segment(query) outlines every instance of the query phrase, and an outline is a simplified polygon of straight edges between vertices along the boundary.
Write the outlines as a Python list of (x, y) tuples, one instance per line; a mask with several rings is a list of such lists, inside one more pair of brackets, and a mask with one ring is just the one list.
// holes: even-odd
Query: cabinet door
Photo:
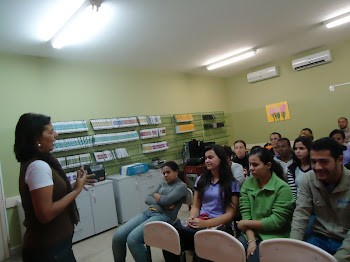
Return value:
[(114, 180), (113, 182), (115, 198), (117, 208), (118, 216), (118, 220), (120, 224), (124, 223), (129, 220), (133, 217), (140, 213), (139, 210), (139, 201), (140, 201), (138, 189), (136, 181), (137, 176), (131, 176), (127, 178), (120, 180)]
[(95, 235), (101, 232), (111, 228), (117, 226), (117, 217), (115, 204), (113, 188), (112, 183), (108, 183), (102, 185), (96, 186), (89, 189), (92, 209), (94, 221), (95, 231)]
[(153, 175), (152, 173), (146, 173), (148, 174), (139, 175), (137, 180), (138, 188), (140, 196), (139, 209), (139, 213), (140, 213), (148, 209), (148, 205), (146, 204), (145, 203), (145, 198), (158, 186), (154, 184)]
[(94, 231), (94, 226), (92, 212), (90, 198), (89, 194), (85, 191), (87, 194), (83, 196), (76, 198), (76, 202), (80, 218), (80, 222), (75, 226), (73, 238), (73, 242), (76, 242), (83, 239), (88, 237), (94, 234), (95, 230)]

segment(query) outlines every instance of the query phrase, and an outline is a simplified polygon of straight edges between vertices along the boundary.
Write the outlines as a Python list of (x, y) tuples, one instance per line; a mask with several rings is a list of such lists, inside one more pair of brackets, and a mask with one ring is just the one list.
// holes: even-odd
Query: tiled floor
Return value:
[[(113, 262), (113, 255), (111, 247), (112, 239), (114, 232), (117, 228), (115, 228), (74, 244), (73, 247), (74, 252), (77, 262)], [(160, 249), (155, 248), (151, 248), (153, 262), (162, 262), (164, 261), (162, 253)], [(188, 205), (183, 205), (179, 213), (179, 218), (185, 220), (189, 217)], [(22, 261), (19, 254), (10, 258), (5, 262), (18, 262)], [(131, 262), (134, 261), (132, 257), (128, 251), (126, 259), (127, 262)]]

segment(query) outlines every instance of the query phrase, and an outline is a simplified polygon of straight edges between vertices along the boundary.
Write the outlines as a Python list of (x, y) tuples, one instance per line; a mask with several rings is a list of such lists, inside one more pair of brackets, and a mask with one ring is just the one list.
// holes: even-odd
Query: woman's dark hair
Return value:
[[(299, 136), (308, 136), (313, 142), (314, 139), (312, 130), (309, 128), (303, 128), (301, 131)], [(303, 135), (301, 135), (305, 132), (303, 131), (307, 131), (311, 134), (309, 135), (305, 135), (307, 134)]]
[(178, 164), (177, 164), (173, 161), (169, 161), (167, 162), (163, 165), (168, 167), (173, 171), (175, 171), (173, 172), (179, 171), (179, 167)]
[[(216, 145), (210, 145), (205, 148), (205, 152), (210, 151), (208, 150), (213, 150), (220, 160), (219, 171), (219, 180), (218, 182), (220, 186), (220, 194), (223, 199), (224, 205), (225, 208), (233, 205), (232, 200), (232, 181), (237, 181), (233, 176), (231, 169), (228, 163), (228, 157), (223, 147), (219, 145), (215, 144)], [(205, 191), (209, 186), (211, 182), (212, 178), (212, 174), (210, 170), (206, 170), (201, 176), (197, 184), (197, 190), (201, 199), (202, 199)]]
[(345, 139), (345, 135), (344, 131), (343, 131), (339, 129), (334, 129), (329, 135), (329, 137), (332, 137), (336, 134), (341, 134), (342, 138)]
[[(65, 182), (67, 186), (67, 193), (70, 193), (72, 191), (72, 187), (62, 167), (55, 157), (49, 152), (48, 153), (39, 151), (37, 145), (37, 140), (41, 137), (46, 125), (50, 125), (51, 117), (40, 114), (26, 113), (21, 116), (16, 126), (15, 135), (15, 139), (14, 150), (16, 157), (17, 161), (21, 163), (21, 165), (33, 160), (41, 160), (47, 163), (52, 168), (57, 171), (60, 176)], [(74, 200), (70, 205), (70, 213), (75, 224), (79, 223), (79, 216), (76, 205)]]
[(241, 140), (237, 140), (234, 142), (234, 146), (236, 143), (242, 143), (246, 149), (246, 145), (245, 141)]
[(278, 177), (283, 180), (284, 180), (284, 172), (282, 166), (274, 160), (274, 158), (273, 153), (269, 150), (265, 148), (259, 147), (253, 148), (250, 152), (249, 156), (255, 155), (266, 165), (269, 163), (267, 162), (271, 162), (271, 173), (274, 172), (275, 172)]
[[(293, 146), (293, 150), (297, 149), (296, 148), (296, 143), (300, 142), (307, 148), (308, 152), (308, 156), (307, 160), (311, 165), (310, 158), (310, 153), (313, 141), (308, 137), (306, 136), (301, 136), (296, 139), (295, 140)], [(293, 159), (294, 160), (293, 162), (288, 168), (290, 172), (293, 176), (295, 179), (295, 172), (296, 168), (301, 166), (301, 161), (294, 154)]]
[(38, 114), (28, 113), (22, 115), (19, 120), (16, 126), (15, 134), (15, 138), (14, 151), (18, 162), (24, 162), (29, 160), (39, 154), (37, 146), (36, 140), (40, 138), (43, 132), (46, 125), (50, 124), (50, 117), (44, 115)]
[(227, 155), (230, 159), (235, 156), (234, 152), (233, 152), (231, 147), (229, 146), (223, 146), (224, 149)]
[(312, 130), (309, 128), (304, 128), (300, 131), (302, 132), (303, 131), (308, 131), (312, 134), (313, 134)]

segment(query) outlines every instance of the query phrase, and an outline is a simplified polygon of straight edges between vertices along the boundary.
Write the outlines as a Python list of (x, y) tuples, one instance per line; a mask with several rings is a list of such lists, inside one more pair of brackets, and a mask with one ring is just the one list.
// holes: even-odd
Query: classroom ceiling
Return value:
[[(102, 26), (95, 37), (86, 42), (56, 50), (51, 47), (48, 36), (43, 37), (40, 33), (44, 25), (49, 25), (49, 19), (57, 15), (56, 10), (68, 8), (75, 0), (3, 0), (0, 4), (0, 52), (4, 52), (62, 59), (85, 61), (158, 71), (171, 71), (214, 76), (228, 77), (249, 69), (255, 68), (279, 59), (296, 55), (302, 52), (341, 40), (350, 38), (350, 23), (329, 30), (322, 25), (323, 21), (350, 10), (350, 0), (204, 0), (104, 0), (101, 7), (109, 10), (107, 22)], [(225, 54), (256, 47), (258, 51), (255, 56), (228, 66), (208, 72), (204, 66), (208, 61)]]

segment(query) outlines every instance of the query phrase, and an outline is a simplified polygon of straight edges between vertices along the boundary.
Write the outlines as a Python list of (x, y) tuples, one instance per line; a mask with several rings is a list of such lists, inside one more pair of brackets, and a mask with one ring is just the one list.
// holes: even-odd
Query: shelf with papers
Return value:
[[(194, 121), (178, 123), (174, 118), (174, 114), (160, 115), (161, 123), (152, 125), (142, 125), (126, 127), (114, 127), (109, 129), (93, 130), (90, 120), (87, 120), (89, 130), (83, 134), (92, 138), (92, 147), (78, 149), (76, 148), (68, 151), (54, 152), (54, 155), (59, 158), (68, 157), (76, 155), (90, 154), (91, 160), (91, 164), (96, 164), (101, 163), (105, 167), (106, 175), (116, 174), (120, 172), (120, 167), (126, 165), (134, 163), (150, 163), (154, 157), (158, 157), (167, 161), (181, 159), (182, 155), (183, 143), (192, 139), (201, 140), (208, 142), (214, 141), (219, 144), (228, 144), (229, 136), (226, 130), (227, 125), (226, 121), (228, 117), (222, 112), (207, 112), (203, 113), (192, 113)], [(116, 143), (109, 143), (102, 139), (102, 141), (107, 143), (96, 143), (95, 138), (110, 136), (111, 134), (131, 132), (136, 136), (136, 132), (139, 139), (132, 141), (128, 141)], [(169, 148), (162, 151), (143, 153), (142, 145), (156, 143), (166, 141)], [(192, 123), (196, 129), (192, 132), (176, 134), (175, 127), (180, 125)], [(211, 123), (219, 120), (225, 122), (224, 128), (208, 129), (204, 129), (203, 123)], [(165, 135), (154, 137), (147, 135), (147, 131), (165, 127)], [(82, 133), (70, 133), (68, 134), (60, 134), (58, 140), (63, 139), (78, 138), (83, 136)], [(116, 157), (115, 149), (125, 148), (128, 156), (121, 158)], [(215, 114), (218, 118), (210, 120), (203, 120), (202, 114)], [(70, 171), (79, 170), (79, 165), (74, 167), (70, 167), (64, 170)], [(146, 130), (146, 134), (142, 140), (140, 136), (140, 130)], [(97, 155), (97, 161), (95, 155)]]

